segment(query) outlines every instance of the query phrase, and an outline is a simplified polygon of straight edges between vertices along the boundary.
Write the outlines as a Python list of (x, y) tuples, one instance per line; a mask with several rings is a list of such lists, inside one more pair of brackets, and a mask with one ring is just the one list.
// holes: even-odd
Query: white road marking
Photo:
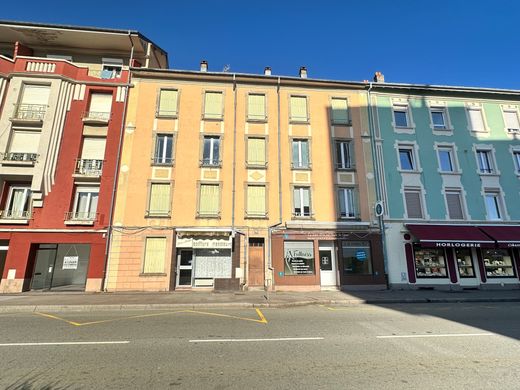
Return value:
[(490, 333), (469, 333), (467, 334), (428, 334), (406, 335), (389, 335), (377, 336), (375, 337), (381, 339), (400, 338), (422, 338), (445, 337), (464, 337), (487, 336), (496, 336), (496, 334)]
[(303, 337), (301, 338), (265, 338), (259, 339), (261, 338), (241, 339), (211, 339), (193, 340), (189, 340), (190, 343), (200, 343), (223, 342), (252, 342), (275, 341), (298, 341), (319, 340), (323, 340), (323, 337)]
[(0, 347), (13, 346), (44, 346), (67, 345), (89, 345), (112, 344), (127, 344), (131, 341), (109, 341), (81, 342), (42, 342), (38, 343), (34, 342), (30, 343), (4, 343), (0, 344)]

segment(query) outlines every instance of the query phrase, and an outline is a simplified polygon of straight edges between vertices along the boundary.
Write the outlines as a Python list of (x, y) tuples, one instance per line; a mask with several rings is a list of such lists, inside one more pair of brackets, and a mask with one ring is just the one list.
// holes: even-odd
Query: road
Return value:
[(411, 304), (393, 305), (315, 306), (281, 309), (223, 309), (127, 312), (6, 313), (0, 315), (0, 388), (17, 389), (308, 389), (487, 389), (518, 388), (520, 377), (520, 307), (517, 303), (465, 304)]

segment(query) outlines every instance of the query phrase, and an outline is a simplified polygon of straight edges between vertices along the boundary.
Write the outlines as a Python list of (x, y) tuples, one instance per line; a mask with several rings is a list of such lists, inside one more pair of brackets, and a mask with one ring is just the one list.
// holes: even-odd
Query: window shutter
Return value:
[(23, 95), (21, 103), (29, 105), (47, 105), (48, 103), (50, 88), (49, 86), (31, 85), (25, 85), (23, 89)]
[(160, 214), (165, 215), (170, 212), (170, 184), (166, 183), (152, 183), (151, 186), (150, 197), (149, 214)]
[(505, 111), (504, 113), (504, 117), (507, 130), (508, 129), (520, 129), (520, 125), (518, 117), (517, 112), (511, 111)]
[(347, 99), (337, 98), (331, 98), (332, 112), (332, 119), (333, 123), (344, 124), (348, 123), (348, 114)]
[(462, 219), (464, 218), (463, 213), (460, 196), (460, 193), (454, 192), (450, 193), (446, 193), (446, 198), (448, 209), (449, 218), (452, 219)]
[(166, 238), (146, 238), (144, 264), (143, 269), (143, 273), (163, 273), (166, 254)]
[(91, 96), (90, 107), (88, 111), (98, 113), (110, 113), (111, 111), (112, 99), (112, 95), (103, 93), (93, 93)]
[(265, 138), (248, 138), (248, 158), (247, 163), (253, 165), (265, 165), (266, 161), (265, 150)]
[(199, 213), (209, 215), (217, 215), (219, 211), (219, 185), (208, 185), (204, 184), (200, 186), (200, 196)]
[(37, 153), (41, 134), (40, 132), (32, 131), (23, 131), (15, 130), (12, 135), (10, 147), (8, 152), (15, 153)]
[(158, 114), (165, 116), (173, 116), (177, 114), (178, 90), (161, 90), (160, 93), (159, 105)]
[(205, 104), (204, 108), (205, 110), (204, 114), (205, 118), (214, 119), (222, 119), (222, 92), (205, 92)]
[(84, 138), (83, 141), (82, 151), (81, 155), (81, 159), (90, 160), (102, 160), (104, 159), (106, 140), (105, 138), (96, 138), (90, 137), (92, 138)]
[(405, 200), (406, 204), (407, 214), (409, 218), (423, 218), (421, 204), (420, 193), (415, 191), (405, 192)]
[(248, 186), (247, 214), (252, 215), (266, 215), (266, 201), (265, 197), (266, 193), (264, 186)]
[(307, 101), (306, 97), (294, 96), (290, 97), (291, 120), (298, 121), (308, 121), (307, 108)]
[(479, 130), (481, 131), (485, 129), (482, 115), (482, 111), (479, 109), (469, 109), (468, 113), (469, 111), (470, 126), (472, 130)]
[(265, 103), (265, 95), (257, 94), (248, 94), (248, 119), (264, 120), (266, 118)]

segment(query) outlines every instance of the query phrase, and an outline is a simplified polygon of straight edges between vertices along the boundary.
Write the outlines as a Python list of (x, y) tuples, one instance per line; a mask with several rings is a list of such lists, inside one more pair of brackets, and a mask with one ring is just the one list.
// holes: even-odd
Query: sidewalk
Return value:
[(485, 290), (445, 291), (423, 290), (413, 291), (400, 290), (396, 291), (361, 291), (277, 292), (252, 291), (244, 292), (200, 292), (196, 291), (182, 292), (148, 293), (139, 292), (125, 293), (110, 293), (36, 292), (0, 295), (0, 313), (44, 311), (90, 311), (113, 310), (162, 310), (198, 308), (243, 308), (288, 307), (308, 305), (365, 304), (446, 303), (483, 302), (520, 302), (520, 290)]

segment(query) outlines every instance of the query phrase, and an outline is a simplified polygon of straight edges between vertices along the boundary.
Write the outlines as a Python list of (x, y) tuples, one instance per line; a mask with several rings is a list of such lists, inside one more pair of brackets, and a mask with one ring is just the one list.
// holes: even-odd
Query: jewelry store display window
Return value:
[(486, 249), (482, 251), (482, 256), (484, 261), (484, 265), (486, 270), (486, 274), (488, 278), (499, 277), (514, 277), (515, 275), (512, 258), (510, 252), (506, 249)]
[(433, 277), (440, 278), (444, 278), (448, 276), (447, 271), (445, 254), (444, 249), (428, 248), (414, 247), (414, 253), (416, 273), (418, 278), (428, 278)]
[(475, 277), (475, 271), (472, 258), (471, 249), (463, 248), (465, 249), (455, 249), (455, 256), (460, 278), (471, 278)]

